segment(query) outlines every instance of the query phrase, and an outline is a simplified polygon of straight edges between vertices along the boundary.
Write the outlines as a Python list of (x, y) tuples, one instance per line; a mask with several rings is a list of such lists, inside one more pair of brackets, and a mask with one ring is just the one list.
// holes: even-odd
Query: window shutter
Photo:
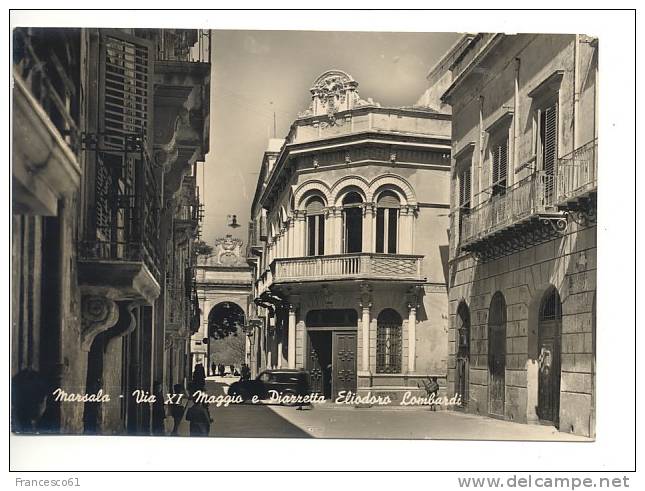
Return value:
[(492, 183), (493, 186), (505, 189), (506, 185), (508, 162), (508, 137), (504, 137), (501, 141), (493, 147)]
[(544, 143), (544, 149), (543, 170), (549, 175), (553, 175), (555, 167), (555, 163), (557, 150), (557, 105), (555, 104), (545, 109), (543, 116), (545, 120)]
[(465, 170), (464, 170), (460, 176), (459, 183), (459, 206), (462, 207), (469, 204), (471, 200), (471, 170), (470, 166)]
[(150, 124), (152, 113), (152, 95), (153, 44), (149, 41), (131, 36), (117, 31), (107, 31), (102, 33), (101, 54), (102, 61), (100, 95), (101, 99), (100, 116), (100, 130), (104, 137), (104, 148), (118, 151), (124, 148), (126, 136), (140, 136), (149, 141)]

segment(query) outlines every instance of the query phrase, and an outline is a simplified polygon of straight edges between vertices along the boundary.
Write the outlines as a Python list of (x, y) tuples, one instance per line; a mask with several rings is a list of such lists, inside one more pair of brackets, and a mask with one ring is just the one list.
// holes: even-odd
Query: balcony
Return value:
[(15, 213), (53, 216), (58, 213), (58, 201), (61, 197), (70, 195), (78, 189), (82, 170), (77, 159), (79, 128), (78, 106), (75, 102), (79, 89), (78, 70), (76, 66), (80, 38), (76, 30), (18, 28), (14, 31), (13, 100), (13, 147), (12, 151), (13, 175), (13, 209)]
[(556, 195), (555, 176), (541, 172), (536, 172), (505, 190), (504, 194), (492, 197), (467, 213), (462, 213), (460, 217), (460, 249), (488, 258), (511, 253), (524, 248), (548, 240), (566, 228), (566, 217), (555, 205)]
[[(370, 253), (356, 253), (311, 257), (289, 258), (278, 258), (272, 262), (270, 274), (265, 278), (273, 284), (347, 280), (378, 280), (411, 282), (420, 283), (425, 281), (421, 268), (423, 256), (415, 255), (384, 254)], [(263, 285), (265, 290), (268, 285), (266, 280)]]
[[(160, 295), (160, 261), (158, 249), (158, 237), (161, 200), (150, 158), (145, 148), (145, 141), (137, 135), (129, 135), (125, 138), (123, 152), (105, 151), (95, 138), (86, 138), (87, 149), (94, 150), (96, 175), (95, 200), (88, 208), (88, 224), (79, 248), (79, 282), (86, 293), (107, 295), (116, 300), (143, 300), (150, 304)], [(121, 173), (135, 176), (135, 180), (121, 180)]]
[(557, 177), (557, 204), (560, 208), (575, 209), (597, 191), (597, 138), (580, 147), (574, 151), (558, 160)]

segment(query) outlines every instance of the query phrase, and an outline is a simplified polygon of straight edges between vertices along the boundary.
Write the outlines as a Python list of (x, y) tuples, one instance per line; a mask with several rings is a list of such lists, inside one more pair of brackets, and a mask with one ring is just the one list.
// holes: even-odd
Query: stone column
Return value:
[(287, 250), (288, 257), (295, 257), (295, 221), (293, 217), (290, 217), (288, 221), (287, 229), (288, 247), (288, 252)]
[(292, 303), (293, 304), (289, 304), (288, 319), (288, 368), (292, 369), (296, 368), (296, 309), (297, 309), (296, 305)]
[(361, 338), (362, 342), (361, 359), (361, 371), (369, 374), (370, 369), (369, 362), (369, 339), (371, 319), (370, 311), (372, 306), (371, 289), (367, 283), (362, 283), (361, 288), (360, 305), (362, 314), (361, 319)]
[(293, 248), (295, 257), (301, 257), (305, 255), (304, 249), (305, 245), (305, 220), (306, 218), (304, 212), (296, 209), (295, 214), (295, 225), (294, 244)]
[(362, 240), (362, 252), (375, 252), (375, 243), (373, 235), (374, 225), (374, 205), (371, 203), (364, 203), (363, 206)]
[(416, 318), (418, 303), (417, 288), (412, 288), (408, 294), (408, 306), (409, 310), (408, 325), (408, 373), (414, 373), (416, 368)]

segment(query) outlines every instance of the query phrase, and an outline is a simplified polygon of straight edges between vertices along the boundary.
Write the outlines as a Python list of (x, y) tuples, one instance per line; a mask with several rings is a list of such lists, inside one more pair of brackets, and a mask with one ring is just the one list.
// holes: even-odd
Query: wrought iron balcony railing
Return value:
[(461, 212), (460, 221), (460, 238), (459, 243), (462, 248), (468, 250), (472, 244), (532, 218), (544, 214), (549, 215), (558, 213), (554, 205), (556, 192), (555, 183), (555, 176), (539, 171), (507, 188), (503, 194), (495, 195), (467, 213)]
[(311, 257), (289, 258), (276, 258), (271, 265), (271, 275), (265, 278), (273, 283), (353, 279), (376, 279), (402, 281), (424, 281), (421, 267), (423, 256), (412, 255), (370, 253), (357, 253), (355, 254), (343, 254)]
[(591, 192), (597, 190), (597, 139), (594, 139), (558, 160), (557, 177), (557, 202), (561, 204), (586, 195)]
[(126, 135), (122, 151), (116, 151), (112, 145), (107, 150), (100, 142), (104, 139), (87, 136), (83, 139), (87, 149), (95, 156), (95, 195), (93, 203), (89, 204), (87, 226), (80, 250), (81, 257), (86, 260), (108, 261), (143, 262), (158, 282), (160, 278), (160, 263), (158, 250), (161, 198), (151, 160), (147, 152), (144, 139), (137, 135)]
[(162, 29), (157, 42), (157, 52), (156, 59), (159, 61), (171, 61), (210, 63), (211, 41), (210, 29)]
[(78, 56), (80, 56), (80, 36), (76, 29), (16, 28), (14, 32), (14, 73), (20, 77), (65, 141), (75, 153), (78, 149), (79, 139), (79, 79), (80, 73)]

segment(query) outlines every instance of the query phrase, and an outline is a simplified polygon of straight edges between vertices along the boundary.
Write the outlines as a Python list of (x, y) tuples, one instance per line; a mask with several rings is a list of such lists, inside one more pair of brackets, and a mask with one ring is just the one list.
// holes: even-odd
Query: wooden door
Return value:
[(357, 362), (356, 358), (357, 344), (356, 332), (347, 332), (337, 331), (333, 333), (333, 350), (332, 373), (332, 396), (334, 400), (340, 391), (345, 391), (345, 395), (349, 391), (355, 393), (357, 384)]
[(560, 329), (560, 320), (552, 320), (550, 321), (542, 321), (539, 326), (540, 348), (538, 362), (538, 406), (537, 410), (538, 416), (541, 420), (550, 421), (558, 424), (560, 389), (560, 339), (559, 335)]
[(489, 414), (497, 416), (504, 417), (505, 413), (505, 379), (506, 357), (506, 304), (503, 295), (498, 291), (492, 299), (489, 311), (488, 340), (489, 389)]
[(321, 333), (311, 332), (308, 335), (308, 345), (307, 368), (310, 374), (311, 391), (314, 393), (323, 394), (324, 390), (323, 375), (323, 367), (321, 364), (319, 351), (320, 347), (319, 337)]

